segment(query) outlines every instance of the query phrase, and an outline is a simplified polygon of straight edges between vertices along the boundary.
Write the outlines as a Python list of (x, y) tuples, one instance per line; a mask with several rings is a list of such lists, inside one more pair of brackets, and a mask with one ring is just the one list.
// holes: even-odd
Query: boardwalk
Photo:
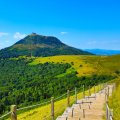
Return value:
[[(79, 100), (78, 99), (77, 104), (73, 104), (73, 106), (69, 108), (67, 108), (65, 112), (64, 111), (63, 115), (58, 117), (57, 120), (103, 120), (103, 116), (105, 115), (104, 104), (105, 106), (105, 90), (103, 90), (101, 91), (95, 95), (96, 94), (94, 94), (90, 96), (92, 98), (88, 98), (86, 97), (85, 99)], [(109, 86), (110, 89), (109, 90), (111, 95), (112, 87), (113, 86)], [(97, 96), (96, 97), (96, 98), (93, 97)]]

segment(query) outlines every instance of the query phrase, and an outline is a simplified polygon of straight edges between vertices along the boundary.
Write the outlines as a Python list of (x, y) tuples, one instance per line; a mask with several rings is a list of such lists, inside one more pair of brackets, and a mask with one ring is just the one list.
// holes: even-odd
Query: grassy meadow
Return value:
[(116, 75), (116, 73), (120, 71), (120, 55), (108, 56), (95, 56), (91, 55), (93, 56), (87, 55), (62, 55), (64, 56), (59, 56), (43, 57), (36, 58), (29, 64), (33, 65), (37, 65), (36, 64), (49, 62), (52, 63), (68, 63), (72, 65), (72, 67), (71, 68), (67, 70), (65, 74), (67, 74), (71, 72), (76, 71), (77, 73), (78, 78), (80, 76), (85, 76), (93, 74), (107, 74)]
[[(88, 55), (90, 56), (84, 55), (64, 55), (60, 56), (42, 57), (36, 57), (32, 58), (32, 61), (28, 64), (31, 66), (35, 66), (42, 63), (42, 64), (47, 63), (58, 63), (63, 64), (68, 63), (72, 66), (69, 68), (63, 73), (56, 76), (54, 76), (59, 78), (67, 75), (76, 72), (77, 77), (86, 76), (91, 76), (95, 74), (100, 75), (110, 75), (118, 77), (120, 73), (120, 55), (112, 56), (98, 56)], [(50, 112), (51, 107), (50, 103), (36, 108), (34, 108), (32, 109), (21, 113), (21, 114), (18, 115), (18, 120), (40, 120), (49, 120), (50, 118), (51, 110)], [(115, 92), (110, 100), (110, 106), (115, 109), (115, 117), (120, 115), (117, 114), (120, 113), (120, 106), (119, 108), (120, 103), (118, 102), (120, 98), (119, 94), (120, 88), (120, 86), (118, 86), (116, 91), (118, 92)], [(67, 106), (67, 99), (64, 95), (64, 97), (55, 102), (55, 117), (56, 117), (63, 113), (63, 112)], [(75, 95), (71, 94), (71, 99), (70, 97), (71, 104), (70, 102), (71, 106), (75, 101)], [(78, 97), (79, 99), (82, 98), (82, 94), (79, 90)], [(93, 92), (93, 87), (91, 91)], [(114, 101), (116, 101), (115, 104), (114, 103), (113, 105)], [(88, 90), (86, 93), (88, 94)], [(117, 118), (114, 120), (118, 120)], [(114, 98), (116, 99), (111, 99)], [(27, 59), (29, 59), (28, 57)]]

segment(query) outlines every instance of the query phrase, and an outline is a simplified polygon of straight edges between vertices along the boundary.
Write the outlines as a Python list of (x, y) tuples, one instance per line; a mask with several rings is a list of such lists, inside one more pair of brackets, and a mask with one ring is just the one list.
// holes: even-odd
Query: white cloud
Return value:
[(8, 35), (8, 33), (2, 32), (0, 32), (0, 37)]
[(69, 32), (60, 32), (61, 35), (64, 35), (68, 33)]
[(16, 32), (13, 37), (15, 38), (13, 39), (18, 39), (18, 40), (23, 38), (27, 35), (26, 34), (22, 34), (18, 32)]

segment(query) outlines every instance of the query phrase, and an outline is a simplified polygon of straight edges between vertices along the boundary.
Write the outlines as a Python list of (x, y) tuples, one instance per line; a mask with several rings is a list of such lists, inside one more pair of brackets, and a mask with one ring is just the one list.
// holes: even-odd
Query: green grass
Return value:
[(114, 120), (120, 120), (120, 79), (119, 77), (117, 82), (115, 83), (117, 83), (116, 86), (117, 84), (116, 90), (112, 93), (114, 94), (110, 97), (109, 101), (109, 105), (112, 110), (113, 108), (113, 112), (114, 116), (113, 114)]
[[(39, 107), (29, 110), (26, 112), (22, 113), (18, 115), (18, 120), (34, 120), (32, 119), (37, 120), (42, 120), (47, 117), (48, 117), (47, 120), (49, 120), (52, 118), (47, 116), (50, 116), (51, 112), (50, 109), (51, 111), (51, 104), (48, 104), (40, 107)], [(66, 97), (64, 98), (60, 99), (62, 100), (57, 101), (54, 103), (55, 109), (55, 118), (59, 115), (61, 115), (66, 108), (67, 106), (67, 99)], [(70, 105), (71, 105), (75, 102), (75, 98), (74, 91), (71, 93), (70, 100)], [(79, 100), (80, 99), (82, 98), (82, 92), (79, 92), (77, 95)], [(91, 91), (91, 93), (94, 93), (94, 89), (92, 86)], [(88, 89), (87, 91), (86, 89), (86, 95), (90, 94), (89, 93)], [(98, 86), (96, 86), (96, 91), (98, 90)]]
[[(34, 60), (29, 64), (32, 65), (36, 65), (40, 63), (44, 63), (48, 62), (55, 63), (63, 63), (61, 64), (68, 63), (72, 65), (72, 67), (68, 69), (67, 69), (65, 73), (55, 76), (58, 77), (62, 77), (73, 72), (77, 72), (78, 73), (77, 76), (86, 76), (94, 74), (106, 74), (118, 76), (120, 74), (115, 72), (118, 71), (120, 71), (120, 55), (112, 56), (89, 56), (71, 55), (62, 55), (64, 56), (59, 56), (43, 57), (33, 58)], [(36, 120), (40, 119), (41, 120), (49, 115), (50, 115), (50, 104), (47, 105), (33, 109), (18, 115), (18, 119), (21, 120)], [(109, 103), (110, 107), (114, 109), (114, 118), (115, 120), (119, 120), (120, 116), (120, 85), (119, 85), (116, 90), (113, 94), (114, 95), (110, 98)], [(65, 98), (63, 98), (55, 103), (55, 108), (56, 112), (60, 107), (61, 109), (54, 115), (56, 116), (60, 115), (65, 109), (67, 105), (66, 104), (67, 99)], [(75, 95), (71, 96), (71, 104), (73, 104), (75, 99), (74, 100)], [(82, 97), (82, 93), (78, 93), (79, 99)], [(88, 95), (88, 92), (87, 93)]]
[[(80, 76), (87, 76), (93, 74), (103, 74), (116, 75), (116, 71), (120, 72), (120, 55), (110, 56), (98, 56), (82, 55), (63, 55), (61, 56), (42, 57), (39, 57), (34, 59), (33, 62), (30, 63), (30, 65), (35, 65), (41, 63), (49, 62), (56, 63), (68, 63), (72, 65), (72, 68), (71, 68), (66, 71), (67, 72), (58, 76), (59, 77), (60, 77), (75, 71), (79, 74), (77, 74), (78, 78)], [(73, 71), (72, 69), (73, 67)]]

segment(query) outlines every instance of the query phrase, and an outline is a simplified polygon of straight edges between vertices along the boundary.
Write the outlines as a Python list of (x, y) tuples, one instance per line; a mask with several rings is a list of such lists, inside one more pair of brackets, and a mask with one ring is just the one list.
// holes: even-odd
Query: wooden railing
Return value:
[(106, 106), (106, 120), (113, 120), (113, 109), (110, 109), (107, 103)]
[[(105, 93), (106, 105), (106, 120), (113, 120), (113, 109), (110, 109), (109, 105), (108, 104), (108, 99), (110, 95), (109, 86), (105, 89)], [(113, 92), (115, 90), (115, 86), (117, 85), (113, 84), (112, 91)], [(111, 93), (111, 94), (112, 94), (113, 93)]]
[[(74, 92), (75, 97), (75, 101), (73, 102), (77, 103), (78, 95), (77, 97), (78, 91), (77, 92), (78, 88), (76, 88), (72, 91), (67, 90), (67, 93), (63, 94), (65, 95), (62, 95), (57, 98), (52, 97), (51, 100), (51, 101), (46, 102), (34, 105), (32, 105), (30, 106), (17, 109), (17, 106), (15, 105), (11, 105), (11, 111), (8, 113), (0, 117), (0, 119), (2, 119), (7, 116), (10, 115), (10, 119), (13, 120), (17, 120), (17, 111), (23, 110), (36, 107), (46, 104), (49, 104), (50, 102), (51, 106), (51, 115), (48, 116), (44, 119), (49, 120), (46, 118), (51, 118), (49, 119), (54, 120), (55, 118), (55, 106), (54, 102), (63, 97), (67, 97), (66, 102), (67, 106), (66, 107), (70, 106), (70, 92)], [(110, 110), (107, 103), (106, 105), (106, 116), (107, 120), (113, 120), (113, 113), (111, 109)], [(97, 90), (95, 86), (92, 86), (94, 87), (93, 90), (94, 94), (96, 94), (96, 92), (101, 90), (102, 89), (107, 85), (103, 84), (101, 84), (103, 85), (99, 84)], [(85, 98), (86, 93), (85, 89), (85, 85), (81, 86), (83, 88), (79, 88), (83, 91), (81, 91), (82, 93), (82, 97)], [(88, 87), (88, 93), (90, 97), (91, 95), (91, 88), (89, 85)], [(106, 93), (106, 97), (108, 100), (109, 91), (108, 89)]]

